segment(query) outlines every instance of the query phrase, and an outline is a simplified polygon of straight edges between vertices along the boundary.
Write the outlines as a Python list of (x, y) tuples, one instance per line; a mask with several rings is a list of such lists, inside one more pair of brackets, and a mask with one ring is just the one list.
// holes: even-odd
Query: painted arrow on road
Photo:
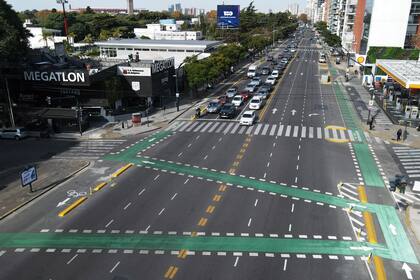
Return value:
[(407, 277), (407, 279), (413, 279), (412, 272), (411, 274), (412, 270), (405, 262), (402, 267), (402, 268), (405, 272)]
[(276, 113), (278, 109), (277, 108), (273, 108), (272, 111), (273, 115), (274, 114)]
[(317, 113), (312, 113), (308, 115), (309, 117), (314, 116), (319, 116), (319, 114)]
[(389, 228), (390, 230), (393, 235), (397, 235), (397, 233), (395, 225), (391, 224), (390, 223)]
[(294, 109), (291, 111), (293, 117), (295, 115), (297, 111)]
[(350, 247), (351, 250), (358, 250), (369, 251), (373, 250), (373, 248), (365, 246), (362, 246), (358, 247)]
[(58, 203), (56, 207), (60, 207), (66, 204), (70, 199), (71, 198), (66, 198), (66, 199)]

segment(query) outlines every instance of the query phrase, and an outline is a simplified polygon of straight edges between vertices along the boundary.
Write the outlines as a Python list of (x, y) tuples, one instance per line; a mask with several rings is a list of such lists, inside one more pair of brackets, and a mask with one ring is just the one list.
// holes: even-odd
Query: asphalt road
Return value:
[[(93, 167), (0, 223), (0, 279), (369, 279), (375, 268), (364, 260), (368, 254), (335, 249), (331, 244), (343, 247), (345, 242), (366, 241), (367, 235), (362, 215), (357, 211), (352, 215), (332, 203), (321, 203), (318, 194), (333, 199), (352, 199), (358, 203), (359, 175), (348, 143), (309, 137), (309, 128), (341, 127), (345, 125), (335, 96), (330, 85), (319, 85), (318, 52), (307, 34), (299, 45), (298, 56), (293, 59), (266, 105), (260, 112), (259, 122), (246, 133), (231, 133), (228, 124), (218, 131), (201, 132), (204, 126), (188, 131), (177, 131), (144, 151), (136, 150), (137, 138), (126, 142), (127, 147), (111, 157), (97, 161)], [(109, 175), (123, 165), (117, 158), (134, 149), (134, 157), (150, 159), (150, 165), (133, 166), (98, 192), (90, 196), (89, 189), (101, 182), (109, 180)], [(404, 279), (405, 275), (397, 261), (385, 261), (389, 279)], [(64, 217), (57, 217), (58, 212), (76, 200), (85, 191), (88, 200)], [(286, 184), (292, 195), (280, 195), (262, 189), (269, 183), (279, 187)], [(18, 232), (30, 234), (21, 243), (14, 241), (19, 235), (8, 238), (1, 234)], [(289, 138), (277, 133), (280, 125), (292, 127)], [(186, 236), (191, 238), (174, 247), (167, 237), (180, 238)], [(225, 177), (229, 174), (244, 182), (233, 185), (226, 183)], [(313, 199), (302, 199), (300, 191), (310, 191)], [(157, 238), (148, 250), (144, 244), (149, 237)], [(208, 177), (209, 172), (218, 172), (220, 179)], [(152, 135), (143, 141), (154, 143), (156, 136)], [(273, 244), (273, 250), (261, 249), (267, 244)], [(198, 170), (202, 171), (202, 177), (190, 175)], [(160, 161), (165, 168), (157, 167), (152, 161)], [(336, 187), (340, 181), (346, 184), (342, 190)], [(104, 245), (96, 244), (105, 238), (110, 241)], [(253, 246), (255, 239), (262, 241), (261, 246)], [(190, 126), (203, 120), (182, 124)], [(277, 132), (269, 135), (274, 124)], [(1, 247), (13, 241), (15, 246)], [(195, 243), (199, 242), (198, 249), (193, 249)], [(60, 243), (62, 236), (68, 241)], [(284, 245), (277, 248), (277, 241)], [(243, 79), (240, 88), (247, 83)], [(183, 167), (182, 171), (170, 171)], [(254, 187), (246, 186), (251, 181)], [(84, 243), (92, 237), (91, 243)], [(64, 205), (58, 206), (68, 198)]]

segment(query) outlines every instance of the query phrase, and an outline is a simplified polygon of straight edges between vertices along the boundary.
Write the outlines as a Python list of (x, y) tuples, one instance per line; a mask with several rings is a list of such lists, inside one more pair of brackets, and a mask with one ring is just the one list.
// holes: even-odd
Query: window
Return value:
[(125, 48), (118, 48), (118, 50), (125, 50)]

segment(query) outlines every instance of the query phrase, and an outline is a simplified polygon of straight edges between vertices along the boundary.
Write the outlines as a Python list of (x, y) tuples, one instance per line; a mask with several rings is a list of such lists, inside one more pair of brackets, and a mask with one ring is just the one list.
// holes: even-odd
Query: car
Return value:
[(218, 100), (219, 104), (223, 106), (224, 104), (228, 102), (228, 97), (225, 95), (221, 95), (223, 96), (219, 96), (217, 100)]
[(277, 65), (278, 63), (279, 62), (275, 59), (274, 58), (271, 62), (272, 65)]
[(268, 98), (270, 94), (268, 90), (265, 88), (263, 88), (259, 90), (254, 96), (255, 97), (259, 97), (265, 100), (266, 99)]
[(247, 102), (249, 99), (250, 97), (251, 99), (252, 95), (250, 92), (246, 91), (242, 91), (240, 94), (243, 98), (243, 102)]
[(277, 78), (275, 79), (279, 78), (280, 73), (279, 70), (273, 70), (271, 74), (271, 76)]
[(252, 82), (256, 83), (257, 86), (261, 86), (260, 85), (262, 81), (263, 80), (259, 77), (253, 77), (251, 81)]
[(249, 109), (253, 110), (257, 110), (261, 109), (264, 105), (264, 99), (258, 96), (254, 96), (251, 100), (249, 104)]
[(207, 112), (210, 113), (219, 113), (219, 112), (222, 107), (222, 106), (219, 101), (218, 101), (214, 100), (216, 101), (212, 101), (208, 104), (207, 108)]
[(266, 60), (268, 61), (272, 61), (273, 60), (273, 56), (269, 55), (269, 57), (268, 55)]
[(276, 83), (276, 77), (272, 76), (268, 76), (265, 82), (265, 83), (269, 83), (273, 85)]
[(270, 68), (266, 66), (262, 68), (261, 74), (264, 75), (269, 75), (270, 73)]
[(249, 83), (245, 88), (245, 90), (252, 93), (256, 91), (257, 87), (257, 84), (253, 82)]
[(230, 103), (225, 103), (227, 104), (224, 104), (219, 113), (220, 118), (234, 118), (236, 114), (236, 109), (234, 105)]
[(264, 83), (260, 88), (260, 90), (268, 90), (266, 91), (271, 92), (273, 89), (273, 85), (269, 83)]
[(29, 136), (25, 128), (21, 127), (15, 127), (13, 128), (8, 128), (0, 129), (0, 138), (7, 139), (11, 139), (20, 140)]
[(295, 47), (294, 49), (293, 47), (290, 51), (291, 53), (295, 53), (296, 51)]
[(240, 107), (243, 103), (244, 102), (243, 99), (242, 95), (236, 95), (233, 99), (231, 103), (236, 107)]
[(320, 56), (319, 59), (319, 63), (323, 63), (322, 64), (326, 63), (326, 59), (325, 56)]
[(245, 111), (241, 117), (239, 124), (242, 125), (247, 125), (249, 126), (254, 124), (256, 120), (256, 116), (255, 111), (249, 110), (247, 111)]
[(284, 64), (288, 64), (289, 60), (288, 62), (288, 58), (284, 57), (281, 59), (281, 62)]
[(238, 91), (236, 87), (233, 87), (229, 88), (226, 92), (226, 96), (229, 98), (233, 98), (236, 94), (237, 96)]

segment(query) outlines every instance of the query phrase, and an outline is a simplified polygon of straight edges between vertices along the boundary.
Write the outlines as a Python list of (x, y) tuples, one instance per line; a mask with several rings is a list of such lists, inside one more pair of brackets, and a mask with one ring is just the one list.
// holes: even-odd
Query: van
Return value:
[(252, 78), (256, 76), (257, 74), (258, 66), (256, 65), (250, 65), (248, 69), (247, 76), (248, 78)]
[(19, 140), (28, 137), (28, 136), (27, 132), (25, 128), (18, 127), (16, 128), (8, 128), (0, 129), (0, 138), (8, 139), (12, 139)]

